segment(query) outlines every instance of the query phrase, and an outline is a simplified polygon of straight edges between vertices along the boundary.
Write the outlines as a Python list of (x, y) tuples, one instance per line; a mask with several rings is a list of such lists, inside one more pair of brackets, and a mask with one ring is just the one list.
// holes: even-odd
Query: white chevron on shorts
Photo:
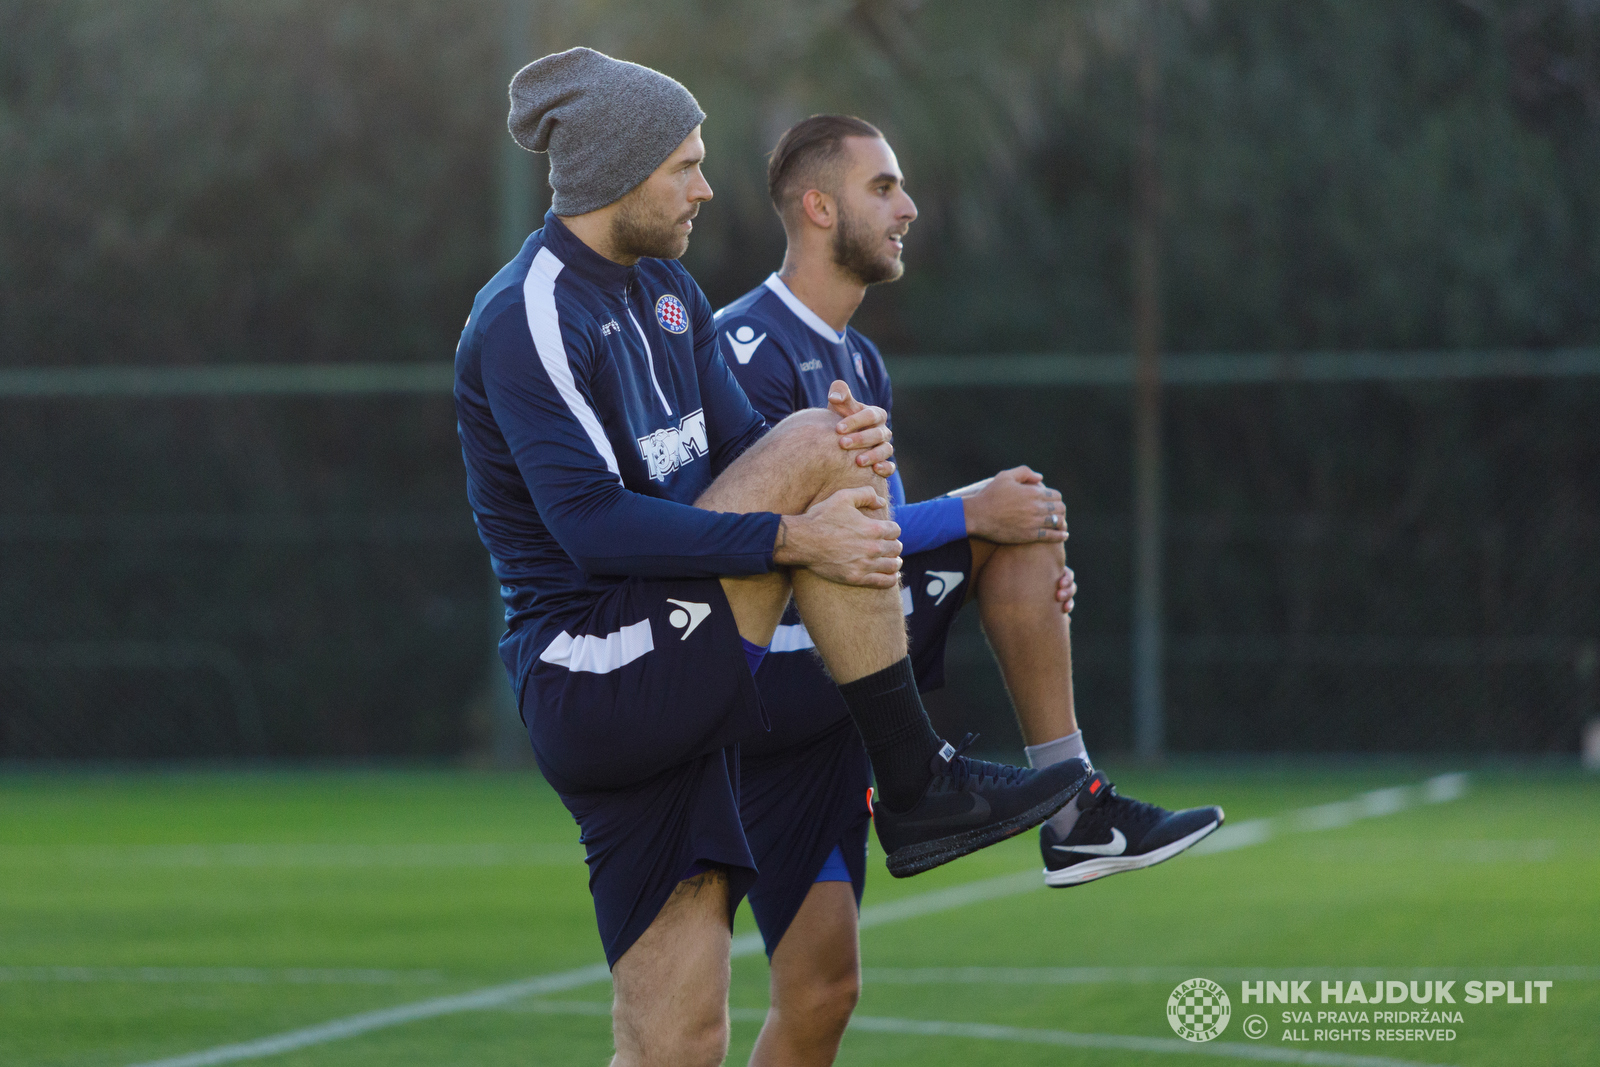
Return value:
[(575, 637), (564, 631), (553, 640), (539, 656), (541, 661), (566, 668), (570, 671), (603, 674), (619, 669), (653, 650), (653, 637), (650, 620), (646, 618), (603, 637), (588, 635)]
[[(815, 645), (804, 624), (780, 624), (776, 629), (773, 639), (768, 648), (768, 652), (792, 652), (813, 649)], [(914, 606), (910, 589), (902, 586), (901, 593), (903, 614), (907, 616), (913, 614)]]

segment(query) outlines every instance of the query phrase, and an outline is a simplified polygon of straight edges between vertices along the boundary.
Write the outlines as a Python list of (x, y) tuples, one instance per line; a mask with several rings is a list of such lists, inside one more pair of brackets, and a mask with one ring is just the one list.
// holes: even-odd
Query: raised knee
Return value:
[(1057, 584), (1065, 568), (1064, 550), (1060, 544), (1047, 542), (998, 545), (984, 565), (975, 582), (976, 597), (985, 610), (998, 607), (1019, 608), (1054, 606)]
[(839, 447), (837, 430), (838, 416), (826, 408), (809, 408), (794, 412), (782, 420), (772, 431), (772, 435), (782, 441), (787, 455), (814, 454), (819, 460), (833, 460), (845, 458), (844, 450)]
[(882, 483), (872, 469), (855, 463), (856, 452), (842, 448), (837, 430), (838, 417), (826, 408), (810, 408), (796, 412), (782, 420), (769, 436), (777, 443), (786, 459), (792, 466), (815, 472), (818, 499), (838, 489)]
[(1001, 567), (1012, 567), (1047, 574), (1053, 579), (1059, 578), (1065, 566), (1065, 551), (1063, 543), (1038, 541), (997, 546), (995, 556), (991, 563), (1003, 561)]

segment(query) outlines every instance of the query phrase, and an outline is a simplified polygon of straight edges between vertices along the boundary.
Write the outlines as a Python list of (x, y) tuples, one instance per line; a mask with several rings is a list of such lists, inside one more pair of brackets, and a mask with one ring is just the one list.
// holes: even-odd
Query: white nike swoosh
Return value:
[(739, 364), (744, 365), (749, 363), (756, 349), (766, 338), (768, 334), (764, 333), (747, 343), (741, 343), (735, 340), (731, 334), (724, 334), (733, 350)]
[(1118, 828), (1113, 828), (1113, 839), (1108, 843), (1099, 845), (1053, 846), (1054, 850), (1061, 852), (1113, 856), (1122, 855), (1126, 849), (1126, 837)]

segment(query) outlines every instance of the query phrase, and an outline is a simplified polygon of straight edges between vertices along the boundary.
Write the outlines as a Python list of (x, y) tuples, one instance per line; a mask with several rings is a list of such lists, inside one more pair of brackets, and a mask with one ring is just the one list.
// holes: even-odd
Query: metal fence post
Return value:
[(1157, 52), (1159, 0), (1146, 0), (1142, 7), (1136, 71), (1139, 105), (1139, 125), (1134, 172), (1134, 228), (1133, 239), (1135, 375), (1134, 419), (1134, 579), (1132, 657), (1132, 684), (1136, 753), (1145, 760), (1159, 759), (1164, 749), (1162, 540), (1161, 399), (1160, 354), (1162, 324), (1160, 261), (1160, 188), (1158, 164), (1158, 136), (1160, 77)]
[[(507, 133), (500, 141), (496, 251), (496, 267), (514, 258), (527, 236), (535, 227), (534, 202), (536, 155), (524, 150)], [(505, 0), (504, 29), (501, 41), (501, 61), (506, 83), (524, 65), (537, 57), (533, 48), (535, 7), (532, 0)]]
[[(490, 570), (491, 586), (489, 631), (492, 638), (481, 698), (488, 716), (492, 762), (501, 767), (524, 767), (530, 760), (530, 749), (515, 698), (498, 653), (498, 642), (506, 626), (499, 581)], [(507, 133), (500, 143), (496, 247), (496, 267), (514, 258), (535, 224), (535, 155), (523, 149)], [(501, 65), (507, 85), (517, 70), (536, 57), (534, 46), (534, 0), (504, 0), (504, 26), (501, 41)]]

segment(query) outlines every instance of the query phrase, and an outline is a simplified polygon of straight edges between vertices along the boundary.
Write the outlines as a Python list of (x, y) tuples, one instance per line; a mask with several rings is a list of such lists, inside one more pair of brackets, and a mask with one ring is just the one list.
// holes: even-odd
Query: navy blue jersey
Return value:
[[(835, 379), (847, 382), (857, 400), (883, 407), (892, 414), (893, 398), (889, 376), (876, 346), (852, 326), (840, 334), (799, 300), (775, 273), (760, 286), (718, 311), (714, 319), (724, 357), (757, 411), (773, 424), (799, 409), (828, 406), (827, 389)], [(959, 498), (943, 497), (907, 506), (898, 471), (890, 480), (890, 492), (906, 556), (967, 537), (963, 507)]]
[(506, 601), (508, 630), (501, 643), (502, 657), (518, 691), (536, 657), (598, 594), (631, 576), (685, 578), (768, 572), (779, 518), (773, 513), (722, 514), (690, 506), (712, 480), (767, 429), (720, 357), (709, 301), (678, 262), (643, 258), (635, 267), (621, 267), (585, 246), (553, 214), (477, 296), (456, 352), (454, 393), (470, 504)]

